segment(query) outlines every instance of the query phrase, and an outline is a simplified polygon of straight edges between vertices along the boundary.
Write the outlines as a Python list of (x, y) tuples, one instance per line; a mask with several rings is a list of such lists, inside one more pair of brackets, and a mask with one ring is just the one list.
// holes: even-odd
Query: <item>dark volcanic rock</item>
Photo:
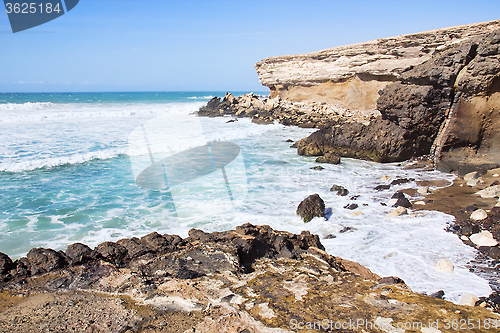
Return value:
[(309, 196), (305, 199), (298, 205), (296, 213), (302, 218), (305, 223), (309, 222), (315, 217), (324, 217), (325, 205), (323, 200), (318, 194), (314, 194)]
[(331, 153), (326, 153), (325, 155), (321, 156), (316, 159), (316, 162), (321, 163), (340, 164), (341, 160), (339, 156), (335, 154)]
[(160, 235), (157, 231), (144, 236), (140, 240), (150, 249), (155, 252), (161, 253), (165, 253), (172, 252), (178, 249), (179, 246), (183, 246), (185, 243), (182, 238), (176, 235)]
[(440, 290), (436, 292), (429, 295), (430, 297), (434, 297), (438, 298), (443, 299), (443, 298), (445, 294), (443, 290)]
[(13, 263), (10, 257), (5, 254), (0, 252), (0, 275), (4, 275), (14, 267)]
[(70, 244), (65, 252), (67, 257), (70, 264), (73, 265), (81, 264), (86, 262), (95, 260), (100, 256), (97, 252), (92, 250), (91, 248), (84, 244), (78, 243)]
[(30, 264), (38, 269), (48, 272), (67, 266), (67, 261), (65, 255), (61, 252), (57, 252), (51, 249), (38, 248), (28, 251), (27, 258)]
[(127, 254), (129, 258), (135, 258), (143, 255), (147, 253), (154, 252), (148, 246), (141, 242), (141, 240), (135, 237), (134, 237), (130, 239), (123, 239), (118, 241), (117, 244), (118, 244), (122, 246), (127, 250)]
[(404, 193), (400, 192), (396, 192), (392, 195), (391, 199), (396, 199), (405, 198), (405, 197)]
[(404, 178), (400, 179), (396, 179), (394, 180), (390, 183), (391, 187), (393, 185), (398, 185), (414, 181), (416, 179), (410, 178)]
[(374, 188), (375, 190), (380, 191), (390, 189), (390, 185), (382, 184), (384, 185), (379, 185)]
[(127, 249), (123, 246), (119, 244), (111, 242), (105, 242), (98, 245), (95, 250), (107, 261), (114, 264), (118, 266), (122, 266), (124, 264), (124, 260), (127, 255)]
[(339, 196), (347, 196), (349, 193), (349, 191), (342, 186), (338, 185), (333, 185), (330, 190), (332, 192), (337, 192), (335, 193)]
[(395, 207), (399, 207), (401, 206), (407, 208), (411, 208), (412, 205), (410, 201), (403, 195), (403, 197), (398, 198), (396, 203), (392, 206)]
[(410, 144), (403, 137), (403, 130), (398, 126), (388, 120), (377, 118), (368, 125), (355, 122), (348, 122), (341, 119), (332, 122), (330, 127), (324, 128), (295, 143), (299, 155), (312, 156), (321, 156), (327, 154), (331, 154), (353, 158), (366, 159), (381, 162), (385, 162), (402, 161), (411, 157), (406, 146)]
[(343, 208), (351, 210), (354, 210), (358, 208), (358, 205), (354, 203), (350, 203), (352, 204), (349, 204), (343, 207)]

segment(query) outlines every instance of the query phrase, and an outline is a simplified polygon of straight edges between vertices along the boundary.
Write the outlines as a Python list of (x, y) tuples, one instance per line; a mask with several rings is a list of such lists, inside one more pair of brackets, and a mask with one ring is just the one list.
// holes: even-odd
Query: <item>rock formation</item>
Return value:
[[(208, 233), (192, 228), (188, 238), (153, 233), (140, 238), (125, 239), (115, 243), (105, 242), (93, 250), (83, 244), (72, 244), (64, 253), (46, 249), (34, 249), (25, 257), (13, 262), (7, 255), (0, 255), (2, 286), (0, 294), (0, 331), (6, 332), (142, 332), (291, 332), (314, 325), (316, 331), (321, 323), (323, 330), (350, 332), (374, 331), (374, 325), (385, 326), (381, 331), (398, 331), (398, 323), (415, 323), (418, 331), (429, 328), (430, 322), (459, 321), (464, 318), (483, 323), (497, 323), (499, 316), (484, 308), (457, 305), (438, 298), (413, 293), (400, 278), (392, 277), (381, 278), (359, 264), (326, 254), (318, 237), (305, 231), (298, 235), (274, 230), (268, 226), (246, 224), (229, 231)], [(489, 309), (497, 306), (496, 298), (481, 299), (480, 303)], [(481, 332), (486, 330), (477, 326), (469, 332)]]
[(399, 161), (431, 153), (437, 166), (448, 171), (457, 170), (463, 173), (480, 168), (487, 169), (497, 166), (500, 160), (500, 134), (498, 124), (500, 112), (500, 104), (496, 103), (500, 95), (498, 89), (500, 73), (499, 30), (490, 33), (465, 39), (445, 49), (435, 51), (430, 58), (418, 65), (401, 72), (396, 81), (387, 85), (381, 90), (377, 102), (377, 109), (381, 115), (373, 120), (369, 126), (357, 123), (344, 124), (342, 120), (335, 126), (323, 129), (297, 144), (300, 153), (309, 155), (312, 147), (321, 146), (324, 153), (333, 151), (347, 156), (366, 158), (383, 162)]
[(455, 170), (466, 173), (472, 169), (487, 169), (500, 165), (500, 82), (500, 21), (493, 21), (376, 40), (301, 55), (274, 57), (263, 60), (256, 65), (261, 83), (270, 88), (270, 99), (263, 100), (251, 95), (238, 98), (226, 96), (223, 101), (216, 99), (200, 110), (200, 115), (221, 115), (248, 116), (258, 123), (276, 120), (284, 124), (320, 128), (316, 133), (294, 144), (299, 154), (308, 156), (337, 155), (383, 162), (403, 161), (417, 156), (430, 155), (437, 166), (448, 171)]
[(500, 21), (482, 23), (428, 31), (415, 34), (386, 38), (382, 38), (364, 43), (342, 46), (311, 53), (297, 55), (273, 57), (261, 61), (255, 65), (261, 83), (270, 88), (271, 98), (278, 97), (294, 102), (306, 101), (323, 102), (354, 110), (368, 110), (377, 108), (378, 92), (387, 85), (399, 79), (404, 71), (417, 66), (430, 59), (434, 53), (443, 51), (461, 42), (482, 34), (488, 33), (500, 28)]

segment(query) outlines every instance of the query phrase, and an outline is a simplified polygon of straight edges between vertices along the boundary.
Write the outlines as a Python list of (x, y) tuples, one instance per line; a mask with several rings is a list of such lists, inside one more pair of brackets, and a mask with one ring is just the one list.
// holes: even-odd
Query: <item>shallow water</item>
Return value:
[[(1, 94), (0, 110), (0, 250), (15, 258), (25, 255), (32, 247), (49, 247), (64, 250), (69, 243), (81, 242), (94, 246), (104, 241), (144, 235), (154, 231), (185, 236), (190, 228), (198, 228), (208, 231), (228, 230), (244, 223), (267, 224), (274, 228), (297, 233), (306, 229), (321, 236), (336, 235), (334, 239), (321, 239), (328, 253), (359, 262), (381, 276), (400, 276), (414, 291), (431, 293), (443, 289), (448, 300), (457, 301), (462, 294), (471, 293), (486, 297), (491, 291), (487, 281), (469, 272), (466, 264), (476, 256), (475, 250), (463, 244), (456, 236), (443, 230), (453, 217), (437, 212), (416, 212), (404, 217), (384, 218), (391, 209), (384, 205), (396, 190), (416, 186), (415, 182), (394, 187), (389, 191), (376, 192), (373, 188), (382, 183), (381, 176), (410, 177), (419, 180), (453, 178), (451, 174), (406, 169), (396, 164), (381, 164), (345, 158), (340, 165), (322, 165), (325, 169), (320, 171), (310, 169), (316, 165), (314, 158), (298, 156), (286, 139), (295, 141), (308, 135), (314, 130), (277, 125), (256, 125), (245, 119), (227, 123), (231, 118), (198, 118), (192, 114), (216, 93), (203, 92), (199, 93), (75, 94), (71, 95)], [(135, 179), (153, 163), (169, 162), (174, 155), (181, 156), (187, 151), (214, 141), (232, 142), (240, 148), (236, 157), (225, 162), (224, 172), (212, 164), (212, 172), (199, 171), (193, 179), (170, 188), (156, 190), (138, 187)], [(316, 218), (306, 225), (294, 212), (302, 199), (317, 192), (334, 211), (330, 220)], [(435, 272), (433, 268), (442, 257), (454, 263), (455, 271), (449, 274)], [(329, 191), (333, 184), (342, 185), (350, 191), (348, 196), (340, 197)], [(355, 216), (343, 206), (356, 202), (362, 215)], [(177, 170), (193, 171), (196, 166), (184, 161)], [(167, 183), (180, 179), (181, 175), (173, 173), (165, 177)], [(349, 198), (354, 195), (360, 195), (355, 201)], [(346, 227), (352, 228), (347, 232), (339, 232)]]

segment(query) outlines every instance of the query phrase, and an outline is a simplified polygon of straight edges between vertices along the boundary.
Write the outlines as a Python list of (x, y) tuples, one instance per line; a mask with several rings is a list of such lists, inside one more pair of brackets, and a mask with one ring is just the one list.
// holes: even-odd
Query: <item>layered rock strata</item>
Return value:
[(500, 29), (500, 21), (493, 21), (422, 32), (420, 33), (379, 39), (363, 43), (337, 47), (316, 52), (296, 55), (272, 57), (261, 61), (255, 65), (261, 83), (270, 88), (271, 98), (278, 97), (294, 102), (305, 101), (324, 102), (350, 109), (361, 110), (375, 109), (377, 104), (379, 90), (383, 89), (386, 85), (399, 79), (404, 71), (417, 66), (430, 59), (435, 52), (440, 52), (468, 39)]
[(236, 98), (227, 96), (222, 100), (212, 100), (206, 108), (200, 110), (200, 115), (221, 115), (248, 116), (259, 122), (279, 121), (284, 124), (320, 128), (306, 139), (296, 143), (300, 155), (317, 156), (328, 154), (387, 162), (401, 161), (428, 154), (437, 166), (447, 171), (457, 170), (464, 174), (474, 169), (487, 169), (500, 165), (500, 24), (500, 20), (378, 40), (330, 49), (314, 53), (265, 59), (256, 65), (261, 82), (270, 88), (270, 99), (263, 100), (252, 97)]
[[(269, 227), (245, 224), (232, 231), (208, 233), (193, 228), (186, 239), (175, 236), (153, 233), (143, 237), (103, 243), (93, 250), (82, 244), (72, 244), (65, 252), (46, 249), (33, 249), (26, 257), (13, 262), (4, 254), (1, 259), (2, 289), (0, 293), (0, 330), (11, 332), (45, 331), (102, 332), (266, 332), (318, 331), (319, 322), (323, 324), (322, 330), (353, 332), (398, 331), (398, 323), (415, 323), (422, 332), (429, 328), (430, 323), (441, 322), (440, 328), (445, 333), (444, 323), (469, 319), (483, 324), (468, 330), (472, 332), (486, 332), (484, 323), (496, 324), (500, 316), (482, 307), (461, 306), (437, 298), (413, 293), (402, 280), (394, 277), (380, 278), (363, 266), (325, 253), (318, 237), (307, 232), (297, 235), (274, 230)], [(494, 303), (483, 299), (484, 304)], [(374, 329), (376, 324), (384, 329)]]

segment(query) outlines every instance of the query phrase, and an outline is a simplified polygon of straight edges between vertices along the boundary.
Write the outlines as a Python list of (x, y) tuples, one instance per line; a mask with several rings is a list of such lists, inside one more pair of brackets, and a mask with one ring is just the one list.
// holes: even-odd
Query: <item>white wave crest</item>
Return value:
[(193, 99), (197, 100), (202, 99), (211, 99), (215, 96), (208, 95), (210, 96), (200, 96), (186, 97), (189, 99)]
[(32, 110), (43, 109), (48, 108), (53, 106), (55, 104), (48, 102), (28, 102), (24, 103), (10, 103), (0, 104), (0, 110)]
[(75, 165), (98, 159), (99, 160), (104, 160), (114, 158), (126, 153), (126, 149), (109, 149), (105, 150), (85, 153), (79, 153), (71, 155), (50, 158), (26, 160), (19, 162), (15, 161), (0, 163), (0, 172), (21, 172), (44, 168), (51, 168), (66, 165)]
[[(153, 116), (165, 113), (178, 114), (186, 114), (195, 111), (205, 103), (201, 102), (158, 104), (139, 104), (131, 106), (124, 104), (96, 104), (92, 105), (80, 104), (63, 104), (41, 103), (30, 103), (37, 106), (30, 109), (16, 109), (16, 106), (12, 106), (4, 107), (5, 112), (0, 116), (0, 123), (16, 123), (72, 120), (93, 119), (127, 118), (134, 117), (146, 117)], [(37, 109), (43, 109), (49, 106), (52, 107), (46, 112), (41, 112)], [(10, 104), (0, 104), (0, 111), (2, 111), (2, 107)], [(19, 110), (25, 110), (20, 114)], [(18, 106), (22, 104), (15, 104)]]

